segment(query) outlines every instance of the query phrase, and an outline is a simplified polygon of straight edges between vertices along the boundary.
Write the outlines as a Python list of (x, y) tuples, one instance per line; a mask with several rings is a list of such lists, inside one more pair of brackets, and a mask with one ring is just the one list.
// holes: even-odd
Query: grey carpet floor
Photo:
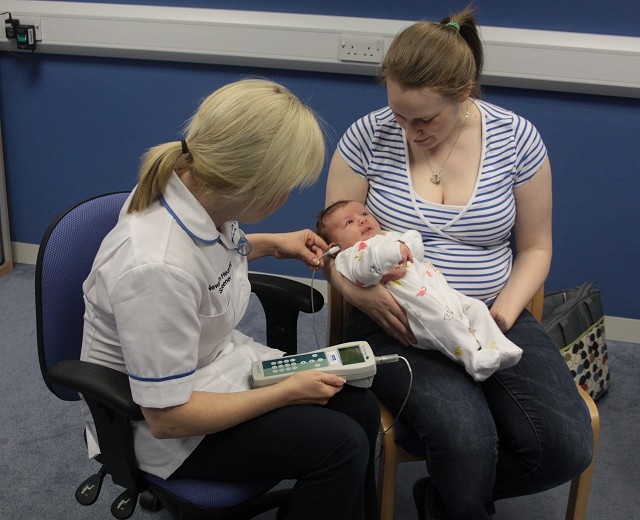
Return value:
[[(97, 470), (96, 464), (86, 459), (82, 435), (82, 424), (76, 404), (59, 401), (47, 390), (40, 375), (36, 347), (34, 291), (34, 266), (18, 264), (11, 273), (0, 278), (0, 357), (2, 365), (0, 412), (0, 520), (27, 520), (47, 518), (64, 520), (112, 518), (108, 509), (120, 490), (107, 479), (97, 503), (89, 508), (75, 503), (74, 489), (88, 476)], [(600, 441), (587, 518), (591, 520), (640, 520), (640, 437), (639, 433), (640, 413), (640, 345), (609, 342), (612, 388), (598, 403), (602, 423)], [(568, 484), (540, 494), (498, 502), (494, 520), (559, 520), (564, 518), (568, 488)], [(416, 516), (411, 495), (411, 483), (424, 474), (424, 464), (418, 462), (401, 464), (398, 474), (395, 511), (395, 520), (414, 520)], [(313, 321), (308, 315), (301, 318), (299, 340), (302, 350), (311, 350), (324, 343), (327, 309), (319, 311)], [(249, 311), (240, 328), (263, 341), (263, 321), (257, 300), (253, 299)], [(169, 520), (168, 512), (151, 513), (138, 507), (133, 518), (142, 519)], [(263, 514), (259, 520), (274, 520), (275, 514)]]

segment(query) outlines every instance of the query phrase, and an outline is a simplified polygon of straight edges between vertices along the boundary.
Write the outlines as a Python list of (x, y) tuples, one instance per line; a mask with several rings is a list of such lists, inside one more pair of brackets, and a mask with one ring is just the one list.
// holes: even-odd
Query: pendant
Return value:
[(430, 179), (433, 184), (438, 185), (440, 184), (441, 180), (440, 174), (438, 173), (433, 173)]

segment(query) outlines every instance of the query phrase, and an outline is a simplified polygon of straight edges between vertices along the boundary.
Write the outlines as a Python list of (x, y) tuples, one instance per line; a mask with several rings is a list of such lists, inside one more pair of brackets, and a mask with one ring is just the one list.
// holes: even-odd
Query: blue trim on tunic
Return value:
[(195, 369), (185, 373), (170, 376), (162, 377), (152, 378), (137, 376), (129, 373), (128, 377), (137, 381), (144, 382), (161, 382), (178, 379), (190, 376), (196, 372)]
[(220, 242), (220, 236), (219, 236), (212, 240), (207, 240), (199, 237), (189, 230), (186, 226), (172, 209), (166, 201), (162, 195), (159, 199), (161, 204), (169, 213), (183, 230), (193, 239), (202, 243), (209, 245), (215, 244)]
[[(159, 198), (161, 204), (169, 213), (183, 230), (194, 240), (207, 245), (212, 245), (221, 242), (220, 236), (211, 240), (207, 240), (197, 236), (191, 231), (187, 227), (169, 205), (162, 195)], [(238, 241), (237, 247), (233, 249), (242, 256), (248, 256), (252, 250), (252, 245), (244, 235)]]

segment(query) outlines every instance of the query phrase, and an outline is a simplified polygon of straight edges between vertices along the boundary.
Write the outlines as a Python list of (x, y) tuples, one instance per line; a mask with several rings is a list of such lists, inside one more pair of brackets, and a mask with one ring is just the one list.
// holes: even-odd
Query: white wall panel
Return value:
[[(40, 42), (35, 52), (251, 66), (368, 75), (376, 75), (376, 63), (344, 62), (337, 57), (341, 36), (346, 34), (370, 36), (383, 41), (386, 49), (395, 34), (412, 21), (228, 10), (24, 0), (0, 1), (0, 11), (10, 11), (15, 18), (38, 21)], [(482, 26), (481, 31), (486, 50), (486, 60), (483, 83), (489, 85), (542, 89), (640, 98), (640, 38), (631, 37)], [(0, 50), (15, 50), (16, 41), (7, 41), (3, 33), (0, 37)]]

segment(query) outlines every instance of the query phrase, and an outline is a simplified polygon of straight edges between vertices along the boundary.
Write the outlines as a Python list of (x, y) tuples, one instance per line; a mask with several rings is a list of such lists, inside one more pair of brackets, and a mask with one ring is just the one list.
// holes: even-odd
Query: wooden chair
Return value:
[[(380, 520), (393, 520), (397, 469), (398, 463), (424, 460), (424, 454), (411, 453), (396, 443), (397, 428), (402, 426), (393, 423), (394, 418), (390, 411), (381, 402), (381, 455), (379, 460), (378, 489), (378, 496), (380, 504)], [(594, 441), (593, 458), (589, 466), (578, 476), (571, 483), (566, 511), (565, 520), (585, 520), (590, 488), (599, 433), (599, 413), (593, 400), (585, 390), (578, 386), (579, 392), (590, 410)], [(343, 341), (343, 333), (346, 323), (346, 317), (351, 306), (333, 286), (329, 285), (329, 302), (328, 339), (329, 344), (337, 344)], [(544, 299), (544, 289), (542, 286), (527, 307), (534, 317), (540, 322)]]

